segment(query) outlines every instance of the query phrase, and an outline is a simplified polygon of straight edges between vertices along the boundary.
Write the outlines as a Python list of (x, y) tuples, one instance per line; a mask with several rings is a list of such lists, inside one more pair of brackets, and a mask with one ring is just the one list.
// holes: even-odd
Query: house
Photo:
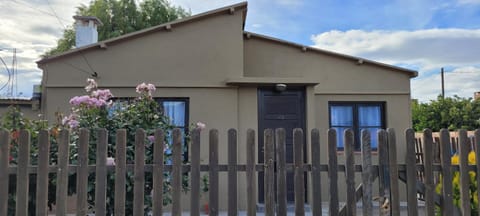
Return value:
[(22, 112), (23, 116), (31, 120), (38, 120), (42, 119), (40, 107), (40, 92), (41, 90), (39, 85), (34, 85), (32, 97), (28, 99), (26, 98), (6, 98), (0, 99), (0, 118), (3, 119), (6, 113), (11, 110), (13, 106)]
[[(286, 128), (290, 135), (292, 128), (303, 128), (308, 138), (310, 129), (317, 128), (324, 132), (331, 127), (336, 128), (340, 134), (345, 128), (368, 129), (373, 133), (380, 128), (396, 128), (399, 132), (411, 127), (410, 94), (410, 79), (417, 76), (418, 72), (365, 59), (314, 48), (266, 36), (244, 31), (245, 20), (247, 15), (247, 3), (240, 3), (104, 41), (97, 42), (54, 56), (48, 57), (38, 61), (38, 65), (43, 71), (41, 109), (47, 119), (54, 120), (56, 111), (69, 112), (69, 98), (84, 93), (85, 80), (93, 76), (103, 88), (109, 88), (116, 97), (136, 97), (135, 86), (142, 82), (153, 83), (157, 89), (154, 95), (165, 108), (180, 115), (182, 119), (177, 126), (183, 126), (200, 121), (206, 123), (207, 127), (220, 129), (220, 140), (227, 140), (227, 128), (237, 128), (239, 139), (238, 157), (239, 163), (245, 163), (245, 134), (249, 127), (261, 132), (266, 128)], [(220, 163), (226, 163), (226, 144), (220, 143)], [(397, 137), (399, 155), (404, 155), (404, 136)], [(239, 189), (239, 207), (245, 209), (245, 190)], [(226, 181), (221, 181), (220, 197), (227, 197)], [(321, 136), (324, 147), (321, 157), (326, 159), (326, 136)], [(239, 174), (239, 187), (246, 187), (244, 174)], [(261, 154), (263, 135), (258, 133), (258, 149)], [(94, 28), (96, 21), (85, 17), (83, 21)], [(207, 148), (202, 148), (203, 161), (208, 161)], [(261, 179), (259, 181), (259, 202), (263, 200)], [(202, 140), (207, 144), (207, 133), (204, 131)], [(226, 200), (220, 200), (220, 206), (226, 207)], [(309, 139), (305, 139), (307, 153), (309, 149)], [(339, 152), (343, 150), (343, 143), (339, 142)], [(294, 155), (287, 155), (289, 162)], [(264, 159), (260, 154), (258, 160)]]

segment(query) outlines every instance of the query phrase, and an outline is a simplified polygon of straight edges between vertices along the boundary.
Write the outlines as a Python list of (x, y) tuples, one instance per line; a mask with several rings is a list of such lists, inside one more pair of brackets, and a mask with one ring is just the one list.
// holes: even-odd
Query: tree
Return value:
[[(166, 0), (145, 0), (138, 5), (135, 0), (92, 0), (88, 6), (83, 4), (77, 7), (76, 15), (87, 16), (94, 16), (98, 18), (102, 21), (103, 25), (98, 27), (98, 39), (100, 41), (120, 36), (125, 34), (161, 24), (185, 17), (190, 16), (190, 12), (188, 12), (182, 8), (173, 6)], [(64, 30), (63, 37), (57, 41), (57, 46), (48, 51), (41, 56), (44, 57), (62, 53), (74, 47), (75, 43), (75, 31), (71, 25)]]
[(450, 130), (462, 129), (473, 130), (480, 127), (480, 100), (474, 100), (471, 98), (462, 98), (457, 96), (444, 98), (440, 96), (435, 100), (432, 100), (428, 103), (418, 103), (418, 101), (412, 101), (412, 114), (413, 126), (416, 131), (420, 131), (426, 128), (430, 128), (434, 131), (438, 131), (443, 128), (446, 128)]

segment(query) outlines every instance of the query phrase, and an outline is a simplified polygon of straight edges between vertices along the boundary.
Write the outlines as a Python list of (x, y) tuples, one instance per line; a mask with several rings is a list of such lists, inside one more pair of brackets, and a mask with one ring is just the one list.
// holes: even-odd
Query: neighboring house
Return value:
[[(179, 127), (200, 121), (206, 123), (208, 129), (215, 128), (220, 129), (220, 163), (227, 163), (226, 150), (227, 128), (238, 128), (239, 141), (238, 154), (239, 163), (245, 163), (246, 129), (252, 128), (258, 131), (259, 161), (262, 161), (263, 136), (262, 131), (266, 128), (287, 128), (290, 148), (292, 128), (303, 128), (309, 138), (311, 129), (318, 128), (322, 131), (322, 143), (324, 151), (321, 156), (326, 164), (326, 130), (331, 127), (337, 128), (340, 137), (344, 128), (354, 128), (355, 132), (365, 128), (371, 130), (373, 139), (377, 129), (390, 127), (397, 129), (398, 135), (411, 125), (410, 96), (410, 79), (417, 76), (417, 72), (360, 58), (327, 51), (244, 31), (248, 3), (240, 3), (104, 41), (77, 48), (60, 55), (48, 57), (39, 61), (38, 65), (43, 71), (41, 109), (47, 119), (54, 120), (56, 111), (69, 112), (69, 98), (85, 93), (83, 89), (86, 79), (94, 75), (101, 88), (109, 88), (116, 97), (136, 97), (135, 86), (142, 82), (154, 83), (157, 89), (155, 96), (169, 112), (176, 113)], [(404, 138), (401, 134), (397, 137), (399, 157), (405, 154)], [(246, 190), (239, 189), (240, 208), (245, 208)], [(226, 181), (221, 181), (220, 197), (227, 197)], [(246, 188), (244, 173), (239, 175), (239, 187)], [(203, 163), (209, 160), (206, 145), (202, 150)], [(226, 199), (220, 199), (220, 205), (226, 208)], [(202, 140), (207, 143), (207, 135), (204, 131)], [(339, 151), (343, 150), (343, 143), (339, 140)], [(293, 154), (288, 154), (288, 161), (292, 161)], [(308, 153), (309, 139), (305, 139)], [(260, 193), (263, 184), (259, 181)], [(290, 193), (288, 200), (294, 199)], [(264, 199), (259, 195), (260, 202)]]
[(29, 119), (34, 120), (43, 119), (41, 116), (40, 103), (39, 98), (24, 99), (12, 98), (10, 99), (0, 99), (0, 119), (3, 119), (4, 115), (13, 107), (17, 108), (22, 112), (23, 116)]

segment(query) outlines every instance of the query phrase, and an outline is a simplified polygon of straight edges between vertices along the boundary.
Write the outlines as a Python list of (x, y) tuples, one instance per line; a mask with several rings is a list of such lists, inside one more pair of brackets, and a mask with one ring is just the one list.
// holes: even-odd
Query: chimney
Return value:
[(97, 26), (101, 26), (102, 22), (96, 17), (92, 16), (74, 16), (75, 21), (76, 43), (76, 48), (96, 43), (98, 42), (98, 37)]
[(480, 99), (480, 92), (475, 92), (474, 95), (474, 100), (476, 100)]

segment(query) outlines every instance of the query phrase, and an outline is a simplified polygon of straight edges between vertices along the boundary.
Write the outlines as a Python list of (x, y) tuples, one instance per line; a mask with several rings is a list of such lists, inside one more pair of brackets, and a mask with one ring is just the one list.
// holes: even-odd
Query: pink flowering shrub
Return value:
[(63, 118), (62, 123), (65, 126), (71, 129), (74, 129), (80, 126), (82, 127), (97, 128), (107, 127), (111, 123), (111, 119), (107, 119), (108, 113), (108, 108), (112, 103), (111, 99), (113, 96), (109, 89), (98, 89), (98, 84), (92, 79), (87, 79), (88, 84), (85, 88), (88, 94), (71, 98), (69, 102), (72, 106), (71, 113), (67, 116)]
[[(107, 128), (109, 135), (109, 140), (107, 165), (115, 166), (115, 138), (116, 130), (121, 129), (127, 129), (127, 164), (134, 164), (135, 134), (136, 130), (140, 128), (144, 129), (147, 135), (145, 140), (146, 164), (153, 163), (153, 146), (154, 138), (153, 134), (156, 129), (161, 128), (167, 131), (173, 129), (168, 118), (162, 115), (162, 109), (152, 97), (153, 92), (157, 89), (153, 84), (140, 83), (136, 88), (136, 92), (140, 95), (131, 101), (112, 101), (113, 94), (107, 89), (99, 89), (97, 83), (92, 79), (88, 79), (86, 89), (87, 95), (75, 96), (69, 101), (72, 107), (71, 113), (63, 118), (62, 123), (64, 127), (72, 131), (72, 137), (74, 144), (78, 139), (78, 128)], [(111, 173), (108, 178), (107, 199), (107, 210), (109, 214), (113, 213), (114, 199), (114, 175)], [(133, 178), (127, 178), (126, 211), (126, 215), (131, 215), (133, 207), (133, 188), (134, 182)], [(95, 163), (96, 158), (96, 131), (91, 130), (91, 146), (89, 150), (90, 164)], [(170, 194), (170, 173), (165, 173), (164, 188), (165, 193), (163, 202), (165, 205), (171, 203)], [(145, 186), (145, 194), (150, 194), (153, 187), (152, 183), (151, 173), (146, 173)], [(165, 161), (169, 161), (171, 157), (170, 145), (165, 138)], [(88, 202), (93, 205), (94, 203), (94, 188), (92, 184), (89, 190)], [(145, 196), (146, 212), (148, 212), (151, 205), (151, 196)], [(71, 155), (76, 155), (77, 149), (73, 146)], [(131, 177), (133, 173), (129, 173), (127, 176)], [(77, 158), (70, 158), (75, 162)], [(91, 181), (93, 184), (93, 175)]]

